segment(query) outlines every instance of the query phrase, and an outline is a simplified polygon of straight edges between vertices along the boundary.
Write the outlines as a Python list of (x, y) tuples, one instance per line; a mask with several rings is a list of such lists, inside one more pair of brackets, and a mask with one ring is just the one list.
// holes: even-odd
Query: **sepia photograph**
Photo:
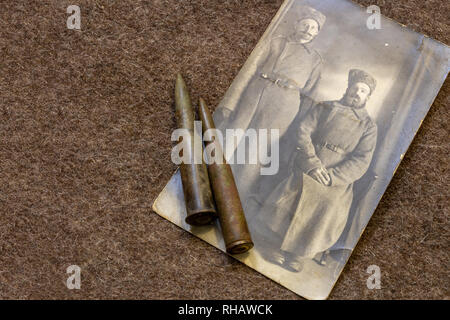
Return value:
[[(236, 150), (245, 150), (246, 162), (235, 163), (235, 153), (228, 156), (254, 243), (254, 250), (237, 257), (241, 261), (304, 297), (312, 299), (323, 299), (327, 298), (389, 183), (395, 171), (446, 77), (449, 70), (450, 49), (444, 45), (407, 29), (397, 23), (346, 0), (288, 1), (283, 5), (222, 100), (213, 117), (219, 129), (266, 130), (269, 142), (272, 129), (279, 133), (278, 150), (272, 150), (271, 158), (278, 155), (279, 163), (277, 173), (270, 175), (261, 175), (261, 168), (270, 165), (263, 158), (251, 164), (250, 135), (245, 135), (235, 142)], [(155, 204), (156, 211), (166, 215), (169, 211), (181, 216), (180, 210), (173, 210), (174, 203), (167, 200), (168, 194), (178, 194), (179, 180), (177, 172)], [(220, 248), (220, 238), (212, 232), (198, 231), (192, 231)], [(265, 148), (271, 152), (269, 143)]]
[[(302, 300), (339, 300), (348, 312), (345, 300), (384, 300), (414, 312), (421, 303), (406, 304), (396, 300), (448, 300), (450, 296), (449, 260), (450, 218), (450, 78), (450, 0), (112, 0), (45, 1), (0, 1), (0, 300), (38, 301), (107, 300), (108, 308), (97, 306), (114, 314), (142, 311), (179, 319), (262, 317), (286, 320), (308, 307), (316, 311), (316, 305)], [(112, 300), (140, 300), (129, 308)], [(337, 313), (335, 302), (328, 311)]]

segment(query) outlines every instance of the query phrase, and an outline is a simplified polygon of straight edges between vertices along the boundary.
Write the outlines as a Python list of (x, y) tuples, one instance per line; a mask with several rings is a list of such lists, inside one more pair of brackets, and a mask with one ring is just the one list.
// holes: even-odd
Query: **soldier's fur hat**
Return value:
[(349, 71), (348, 82), (348, 87), (350, 87), (354, 84), (360, 82), (364, 83), (368, 85), (370, 89), (372, 94), (376, 87), (376, 80), (371, 75), (364, 71), (359, 69), (352, 69)]
[(317, 10), (311, 7), (307, 6), (300, 6), (298, 9), (298, 17), (297, 21), (299, 21), (305, 19), (311, 19), (315, 20), (318, 24), (321, 30), (326, 20), (326, 16)]

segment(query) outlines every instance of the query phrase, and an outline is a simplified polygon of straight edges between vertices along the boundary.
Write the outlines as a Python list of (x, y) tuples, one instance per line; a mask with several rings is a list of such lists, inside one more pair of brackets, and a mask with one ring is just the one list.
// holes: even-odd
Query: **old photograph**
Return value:
[[(428, 38), (347, 0), (320, 0), (316, 1), (286, 0), (215, 111), (214, 118), (219, 129), (267, 129), (267, 135), (272, 128), (279, 131), (278, 149), (279, 163), (277, 174), (262, 176), (260, 168), (269, 164), (261, 159), (255, 164), (231, 164), (241, 200), (255, 246), (250, 252), (235, 257), (239, 260), (307, 299), (323, 299), (327, 298), (352, 252), (449, 71), (450, 48)], [(224, 246), (218, 228), (192, 227), (183, 222), (185, 211), (179, 173), (177, 171), (154, 204), (155, 211), (222, 250)], [(235, 146), (249, 144), (245, 135)], [(251, 148), (246, 148), (246, 160), (250, 157)]]

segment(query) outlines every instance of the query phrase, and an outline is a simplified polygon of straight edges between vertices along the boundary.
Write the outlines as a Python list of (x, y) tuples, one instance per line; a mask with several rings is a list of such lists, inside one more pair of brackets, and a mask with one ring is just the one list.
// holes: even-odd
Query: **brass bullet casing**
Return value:
[[(182, 163), (180, 166), (180, 170), (184, 195), (185, 199), (187, 214), (185, 221), (191, 225), (205, 225), (211, 223), (213, 219), (217, 216), (214, 204), (214, 200), (211, 189), (207, 169), (205, 163), (197, 164), (194, 163), (194, 114), (188, 90), (182, 76), (178, 73), (175, 88), (176, 117), (179, 128), (183, 128), (188, 130), (190, 134), (189, 149), (182, 152), (190, 152), (190, 164)], [(203, 149), (200, 141), (200, 149), (203, 154)]]
[[(216, 154), (219, 151), (223, 159), (222, 164), (218, 163), (211, 163), (207, 166), (213, 192), (217, 210), (227, 252), (231, 254), (239, 254), (244, 253), (251, 249), (254, 245), (252, 241), (240, 199), (231, 168), (224, 158), (220, 143), (213, 141), (205, 141), (206, 148), (210, 144), (215, 143)], [(209, 129), (216, 129), (210, 112), (204, 100), (200, 98), (199, 107), (199, 113), (202, 123), (203, 135)]]

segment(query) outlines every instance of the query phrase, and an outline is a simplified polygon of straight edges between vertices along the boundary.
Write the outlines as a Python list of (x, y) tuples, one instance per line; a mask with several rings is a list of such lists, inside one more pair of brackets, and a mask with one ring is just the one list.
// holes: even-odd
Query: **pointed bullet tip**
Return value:
[(176, 90), (184, 90), (186, 86), (183, 78), (180, 73), (177, 73), (176, 83), (175, 86)]

